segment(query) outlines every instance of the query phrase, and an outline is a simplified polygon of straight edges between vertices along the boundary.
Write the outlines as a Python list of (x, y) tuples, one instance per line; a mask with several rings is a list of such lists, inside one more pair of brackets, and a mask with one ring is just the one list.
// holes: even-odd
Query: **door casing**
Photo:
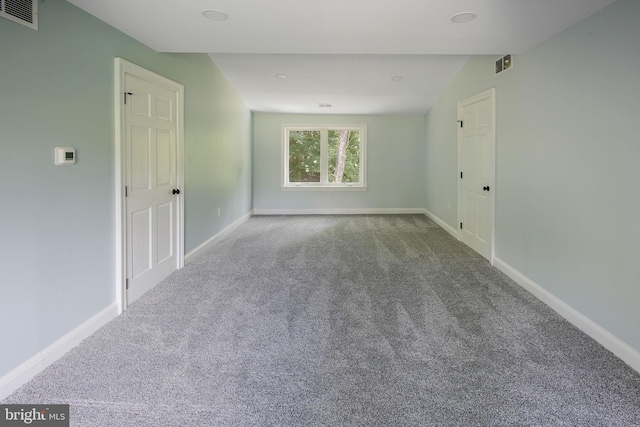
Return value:
[[(116, 239), (115, 244), (116, 252), (115, 281), (116, 299), (121, 314), (127, 307), (126, 277), (127, 267), (127, 258), (126, 235), (127, 231), (125, 183), (125, 120), (124, 96), (126, 91), (125, 82), (125, 76), (128, 74), (177, 91), (178, 95), (177, 128), (176, 138), (177, 154), (177, 182), (184, 195), (184, 157), (183, 152), (184, 130), (184, 87), (180, 84), (120, 58), (115, 58), (115, 65), (114, 104), (115, 108), (115, 216)], [(178, 197), (178, 203), (177, 256), (178, 260), (177, 268), (182, 268), (184, 264), (184, 208), (183, 197)]]

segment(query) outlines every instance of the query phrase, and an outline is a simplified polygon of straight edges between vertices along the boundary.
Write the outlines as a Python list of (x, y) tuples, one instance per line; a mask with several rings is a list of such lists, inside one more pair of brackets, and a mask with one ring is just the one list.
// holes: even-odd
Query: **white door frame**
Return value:
[(177, 108), (177, 131), (176, 135), (177, 151), (177, 183), (182, 192), (177, 201), (178, 205), (177, 253), (178, 263), (177, 268), (182, 268), (184, 264), (184, 205), (183, 201), (184, 187), (184, 161), (183, 152), (184, 130), (184, 86), (120, 58), (115, 58), (115, 83), (114, 88), (115, 124), (115, 221), (116, 275), (115, 279), (116, 299), (121, 314), (127, 307), (126, 277), (127, 263), (126, 233), (127, 233), (125, 185), (125, 115), (124, 100), (126, 75), (132, 75), (140, 79), (165, 87), (178, 93)]
[[(489, 166), (490, 206), (490, 243), (491, 245), (489, 261), (493, 266), (495, 254), (495, 217), (496, 185), (496, 136), (496, 107), (495, 88), (491, 88), (487, 90), (462, 100), (458, 102), (457, 107), (458, 132), (457, 134), (458, 168), (457, 203), (457, 225), (462, 222), (464, 215), (462, 207), (463, 205), (463, 179), (460, 178), (460, 174), (463, 170), (463, 135), (460, 123), (463, 119), (463, 111), (464, 107), (484, 99), (489, 98), (490, 99), (492, 115), (492, 128), (489, 139), (489, 155), (491, 162)], [(458, 240), (462, 241), (462, 231), (460, 227), (456, 226)]]

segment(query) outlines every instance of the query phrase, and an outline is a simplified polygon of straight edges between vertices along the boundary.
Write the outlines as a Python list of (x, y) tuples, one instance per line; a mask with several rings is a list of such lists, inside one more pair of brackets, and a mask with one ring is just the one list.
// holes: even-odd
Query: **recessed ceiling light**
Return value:
[(216, 20), (220, 21), (228, 19), (228, 15), (225, 13), (221, 11), (212, 9), (210, 9), (202, 11), (202, 15), (209, 19)]
[(281, 73), (274, 75), (279, 79), (286, 79), (287, 77), (287, 75), (283, 73)]
[(462, 12), (452, 16), (450, 20), (454, 23), (465, 23), (470, 22), (476, 19), (478, 15), (472, 12)]
[(396, 75), (391, 78), (392, 81), (397, 82), (401, 81), (405, 78), (401, 75)]

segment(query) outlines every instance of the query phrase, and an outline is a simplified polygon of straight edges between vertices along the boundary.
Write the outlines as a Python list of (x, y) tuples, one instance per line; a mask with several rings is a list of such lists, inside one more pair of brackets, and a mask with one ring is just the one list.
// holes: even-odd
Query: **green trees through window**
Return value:
[(320, 131), (291, 130), (289, 133), (289, 182), (320, 182), (321, 142)]
[(322, 129), (312, 129), (286, 128), (288, 174), (287, 172), (288, 184), (327, 184), (332, 185), (361, 183), (361, 169), (364, 132), (362, 128)]

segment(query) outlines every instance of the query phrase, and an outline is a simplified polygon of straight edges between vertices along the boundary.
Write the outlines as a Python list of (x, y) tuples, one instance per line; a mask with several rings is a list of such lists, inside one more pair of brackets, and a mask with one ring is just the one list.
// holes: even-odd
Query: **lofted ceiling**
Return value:
[[(193, 52), (208, 53), (251, 110), (262, 112), (329, 114), (425, 114), (471, 55), (487, 55), (520, 54), (596, 12), (616, 0), (394, 0), (193, 0), (66, 0), (159, 52)], [(478, 16), (472, 22), (454, 23), (450, 18), (461, 12), (471, 12)], [(228, 19), (212, 20), (202, 15), (206, 9), (224, 13)]]

